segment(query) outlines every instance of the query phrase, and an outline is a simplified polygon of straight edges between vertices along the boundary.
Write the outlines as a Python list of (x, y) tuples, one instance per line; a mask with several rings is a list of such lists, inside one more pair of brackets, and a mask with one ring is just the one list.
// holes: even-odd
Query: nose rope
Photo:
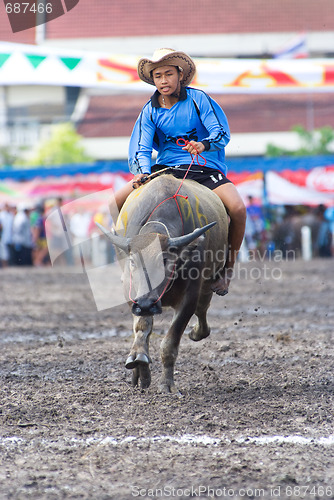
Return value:
[(176, 265), (176, 260), (175, 260), (172, 271), (163, 290), (160, 295), (154, 303), (154, 304), (158, 302), (162, 297), (165, 293), (171, 281), (174, 274), (174, 272)]
[(136, 301), (132, 299), (131, 295), (132, 287), (132, 274), (130, 269), (129, 284), (129, 299), (132, 303), (136, 304)]
[[(156, 304), (162, 297), (164, 295), (170, 284), (176, 267), (176, 262), (175, 260), (173, 267), (173, 268), (164, 288), (159, 296), (153, 303), (154, 304)], [(133, 304), (137, 304), (138, 302), (131, 297), (132, 287), (132, 274), (130, 269), (129, 286), (129, 299)], [(147, 274), (146, 272), (145, 275)]]

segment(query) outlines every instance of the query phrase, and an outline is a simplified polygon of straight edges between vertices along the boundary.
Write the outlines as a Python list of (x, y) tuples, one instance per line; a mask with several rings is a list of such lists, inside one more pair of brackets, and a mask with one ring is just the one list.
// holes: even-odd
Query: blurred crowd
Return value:
[[(60, 198), (53, 204), (40, 203), (33, 207), (23, 203), (13, 206), (6, 204), (0, 208), (0, 267), (15, 266), (47, 266), (51, 264), (49, 252), (51, 243), (53, 250), (59, 248), (58, 259), (64, 265), (70, 265), (84, 262), (99, 265), (113, 261), (114, 255), (112, 247), (105, 239), (96, 245), (93, 236), (101, 236), (95, 225), (96, 221), (110, 229), (112, 221), (109, 214), (102, 210), (93, 211), (83, 207), (79, 208), (73, 213), (67, 212), (63, 221), (70, 233), (70, 243), (66, 252), (62, 252), (61, 243), (64, 238), (64, 229), (62, 225), (54, 228), (49, 224), (48, 242), (46, 234), (46, 220), (52, 211), (64, 207)], [(311, 252), (313, 257), (334, 257), (333, 237), (334, 233), (334, 207), (327, 207), (320, 205), (316, 207), (300, 206), (265, 206), (257, 204), (250, 195), (247, 201), (247, 219), (243, 250), (246, 260), (266, 258), (276, 251), (280, 251), (283, 258), (299, 257), (302, 252), (302, 226), (310, 227), (311, 241)]]
[[(51, 266), (50, 254), (59, 253), (58, 264), (67, 265), (81, 264), (83, 250), (86, 264), (92, 262), (95, 245), (92, 244), (92, 237), (101, 235), (94, 222), (98, 222), (108, 228), (112, 225), (110, 215), (100, 210), (87, 210), (79, 207), (73, 214), (65, 208), (70, 205), (63, 204), (62, 199), (58, 199), (53, 202), (40, 203), (34, 206), (24, 203), (20, 203), (16, 206), (5, 204), (0, 210), (0, 267), (15, 266)], [(51, 216), (48, 224), (46, 222), (48, 218), (54, 211), (61, 213), (63, 224), (52, 224)], [(101, 245), (106, 255), (106, 262), (113, 260), (113, 253), (110, 249), (110, 245)], [(67, 250), (63, 252), (64, 244), (64, 234), (68, 239)]]
[(247, 206), (247, 217), (244, 243), (249, 257), (262, 258), (274, 251), (279, 251), (283, 258), (299, 258), (302, 253), (302, 228), (306, 226), (310, 231), (310, 252), (313, 257), (334, 257), (334, 207), (328, 207), (321, 205), (314, 207), (302, 205), (296, 206), (287, 205), (283, 206), (264, 206), (255, 203), (253, 198), (249, 195)]
[(16, 206), (5, 204), (0, 213), (0, 255), (2, 268), (11, 265), (15, 266), (19, 265), (24, 266), (43, 265), (48, 263), (48, 251), (45, 232), (45, 224), (44, 209), (43, 205), (39, 205), (32, 209), (25, 204), (20, 203)]

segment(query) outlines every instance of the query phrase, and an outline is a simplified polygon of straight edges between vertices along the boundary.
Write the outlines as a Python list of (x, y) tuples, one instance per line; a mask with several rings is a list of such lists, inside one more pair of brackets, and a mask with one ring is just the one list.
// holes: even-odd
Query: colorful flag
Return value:
[(307, 38), (305, 33), (300, 34), (290, 39), (275, 53), (274, 52), (273, 58), (290, 59), (305, 58), (309, 56), (307, 45)]

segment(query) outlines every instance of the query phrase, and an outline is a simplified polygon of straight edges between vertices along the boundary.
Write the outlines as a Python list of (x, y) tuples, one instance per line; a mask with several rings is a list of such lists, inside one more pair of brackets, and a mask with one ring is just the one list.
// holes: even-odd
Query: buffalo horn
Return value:
[(183, 236), (172, 238), (169, 239), (168, 244), (169, 247), (174, 247), (176, 248), (187, 245), (203, 234), (205, 232), (216, 224), (216, 221), (215, 221), (200, 228), (197, 228), (192, 232)]
[(100, 224), (98, 222), (94, 222), (104, 234), (114, 245), (123, 250), (127, 252), (129, 248), (129, 245), (130, 241), (128, 238), (120, 236), (116, 234), (114, 234), (109, 231)]

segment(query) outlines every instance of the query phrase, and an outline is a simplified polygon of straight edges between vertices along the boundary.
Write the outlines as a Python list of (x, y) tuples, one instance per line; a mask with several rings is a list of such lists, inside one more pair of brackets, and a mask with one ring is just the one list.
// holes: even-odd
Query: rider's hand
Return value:
[(136, 174), (133, 179), (132, 183), (133, 189), (137, 189), (139, 187), (144, 183), (143, 180), (145, 178), (150, 174), (146, 174), (142, 173), (140, 174)]
[(187, 145), (182, 148), (184, 150), (189, 152), (189, 153), (194, 155), (202, 153), (205, 149), (204, 145), (202, 142), (190, 141)]

